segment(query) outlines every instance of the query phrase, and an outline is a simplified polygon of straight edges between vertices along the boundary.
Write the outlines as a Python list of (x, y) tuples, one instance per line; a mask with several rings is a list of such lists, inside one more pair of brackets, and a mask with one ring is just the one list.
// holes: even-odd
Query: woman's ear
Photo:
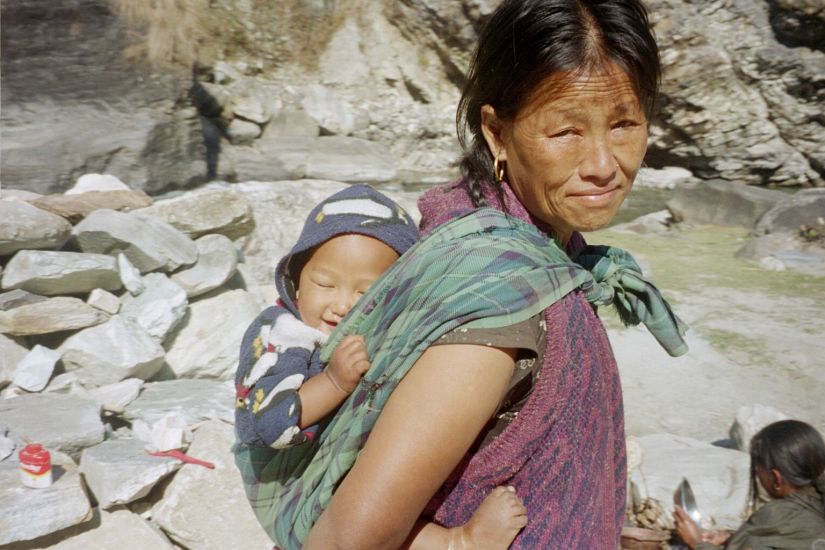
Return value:
[(507, 161), (506, 150), (504, 145), (503, 132), (503, 126), (502, 122), (495, 113), (495, 109), (490, 104), (486, 104), (481, 107), (481, 129), (489, 149), (493, 157), (503, 161)]
[(770, 470), (771, 478), (772, 483), (774, 491), (784, 496), (783, 490), (785, 485), (783, 477), (781, 473), (778, 469), (774, 468)]

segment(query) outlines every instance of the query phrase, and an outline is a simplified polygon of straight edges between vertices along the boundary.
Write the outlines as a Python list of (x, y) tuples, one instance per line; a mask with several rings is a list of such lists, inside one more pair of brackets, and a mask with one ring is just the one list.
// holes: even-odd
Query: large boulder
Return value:
[(789, 232), (798, 232), (802, 226), (814, 226), (818, 224), (825, 224), (825, 189), (816, 189), (797, 193), (791, 198), (776, 205), (763, 215), (756, 227), (757, 232), (762, 233)]
[(738, 183), (715, 179), (679, 186), (674, 190), (672, 198), (667, 202), (667, 206), (675, 220), (699, 224), (711, 224), (752, 229), (766, 212), (788, 198), (787, 194), (777, 191), (748, 186)]
[(119, 290), (122, 286), (115, 259), (108, 255), (57, 251), (20, 250), (10, 261), (3, 272), (2, 285), (3, 289), (22, 289), (34, 293), (49, 296), (67, 294), (86, 294), (97, 288), (114, 291)]
[(124, 508), (107, 511), (94, 508), (92, 519), (86, 524), (63, 531), (57, 536), (44, 538), (44, 546), (50, 550), (82, 550), (115, 548), (123, 546), (124, 541), (128, 541), (129, 550), (175, 550), (175, 548), (159, 530), (139, 515)]
[(58, 249), (64, 245), (69, 238), (72, 227), (69, 222), (61, 217), (23, 202), (0, 200), (0, 256), (10, 255), (19, 250), (26, 249)]
[(28, 295), (25, 301), (13, 303), (0, 303), (0, 332), (12, 335), (21, 336), (45, 334), (81, 329), (94, 326), (106, 321), (109, 317), (105, 313), (87, 304), (78, 298), (70, 297), (54, 297), (48, 298), (18, 290), (2, 294), (22, 293)]
[(236, 272), (238, 261), (238, 251), (233, 242), (223, 235), (219, 234), (212, 234), (201, 237), (195, 241), (198, 251), (198, 261), (190, 268), (178, 271), (171, 276), (172, 281), (185, 290), (187, 297), (192, 298), (206, 293), (219, 287), (228, 281)]

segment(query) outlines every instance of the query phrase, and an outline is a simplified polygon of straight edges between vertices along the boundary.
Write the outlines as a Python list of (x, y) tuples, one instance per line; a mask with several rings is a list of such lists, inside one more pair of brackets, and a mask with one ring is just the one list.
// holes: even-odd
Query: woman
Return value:
[[(636, 0), (504, 0), (485, 25), (459, 108), (458, 127), (465, 153), (461, 181), (429, 191), (419, 201), (426, 238), (407, 253), (370, 289), (327, 343), (325, 357), (347, 332), (364, 334), (373, 366), (343, 409), (322, 431), (308, 466), (302, 457), (281, 461), (277, 475), (256, 475), (255, 484), (300, 477), (300, 482), (268, 500), (287, 504), (268, 517), (283, 526), (283, 534), (311, 549), (348, 548), (506, 548), (510, 540), (491, 540), (471, 528), (457, 531), (495, 486), (513, 486), (527, 510), (527, 523), (512, 543), (512, 548), (616, 549), (624, 519), (626, 475), (622, 401), (618, 373), (606, 334), (593, 306), (614, 301), (625, 321), (644, 322), (673, 356), (686, 352), (678, 320), (626, 253), (605, 247), (586, 247), (579, 233), (606, 226), (628, 193), (646, 151), (647, 129), (659, 82), (659, 57), (643, 6)], [(305, 539), (295, 526), (312, 527)]]
[(773, 500), (758, 508), (733, 535), (716, 532), (703, 533), (697, 524), (680, 508), (675, 510), (676, 533), (693, 550), (720, 550), (723, 546), (729, 550), (762, 549), (812, 550), (825, 549), (825, 442), (820, 434), (809, 424), (796, 420), (785, 420), (770, 424), (755, 434), (750, 445), (751, 467), (751, 508), (756, 509), (759, 503), (760, 484)]

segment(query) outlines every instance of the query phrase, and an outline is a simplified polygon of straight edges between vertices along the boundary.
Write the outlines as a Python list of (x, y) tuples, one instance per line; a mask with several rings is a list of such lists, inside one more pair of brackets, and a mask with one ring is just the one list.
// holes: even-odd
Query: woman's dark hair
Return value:
[(825, 472), (825, 442), (819, 432), (807, 423), (796, 420), (784, 420), (770, 424), (759, 431), (752, 439), (750, 445), (751, 469), (751, 510), (755, 509), (758, 502), (759, 489), (756, 469), (757, 465), (767, 471), (774, 469), (778, 470), (786, 481), (795, 487), (815, 486), (822, 494)]
[(649, 120), (652, 114), (658, 92), (660, 77), (660, 65), (657, 46), (651, 31), (646, 11), (640, 0), (504, 0), (489, 18), (482, 30), (463, 90), (456, 117), (458, 139), (464, 151), (461, 167), (462, 174), (469, 184), (472, 198), (477, 206), (485, 205), (481, 185), (494, 181), (493, 160), (481, 131), (481, 106), (491, 104), (500, 119), (513, 120), (549, 76), (559, 73), (575, 73), (601, 68), (608, 62), (616, 63), (628, 75)]

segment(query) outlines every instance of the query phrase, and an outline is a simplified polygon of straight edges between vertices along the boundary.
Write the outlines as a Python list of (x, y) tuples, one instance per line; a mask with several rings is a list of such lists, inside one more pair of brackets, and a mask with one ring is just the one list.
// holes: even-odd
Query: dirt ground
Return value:
[(687, 339), (691, 350), (683, 358), (670, 358), (644, 328), (625, 328), (608, 312), (603, 313), (622, 376), (628, 436), (666, 432), (709, 441), (725, 440), (738, 408), (755, 404), (770, 405), (793, 417), (809, 422), (825, 434), (825, 277), (786, 271), (771, 271), (734, 257), (734, 253), (748, 238), (743, 230), (717, 227), (698, 227), (672, 231), (666, 234), (630, 235), (605, 230), (587, 236), (590, 244), (609, 244), (630, 250), (690, 328)]

